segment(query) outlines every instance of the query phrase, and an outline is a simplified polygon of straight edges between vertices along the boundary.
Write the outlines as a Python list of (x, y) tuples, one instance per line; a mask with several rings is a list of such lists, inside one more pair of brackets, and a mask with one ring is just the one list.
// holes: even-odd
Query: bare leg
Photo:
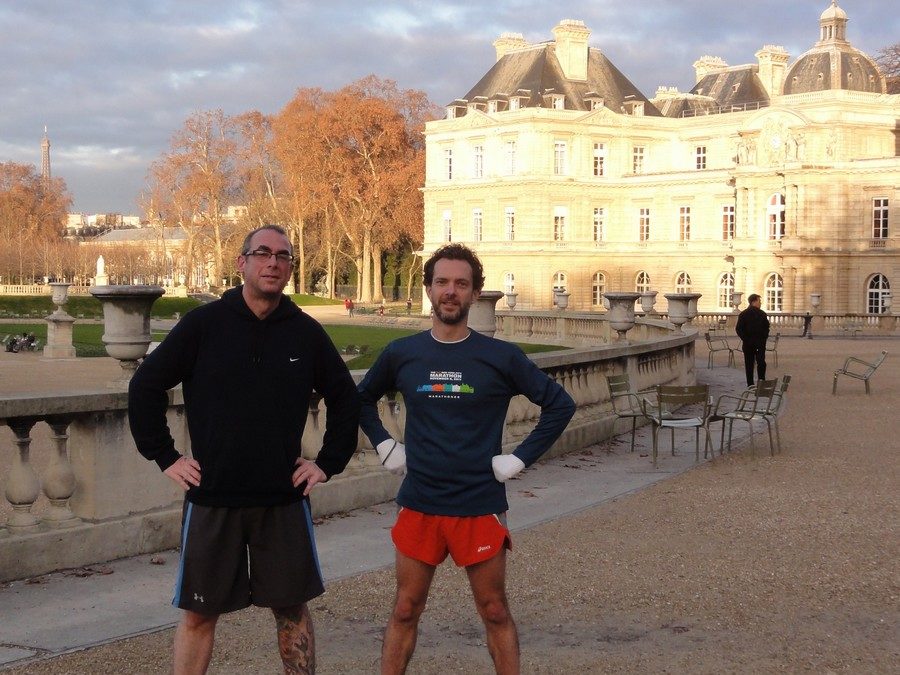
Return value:
[(202, 675), (206, 672), (210, 662), (213, 649), (215, 631), (218, 615), (206, 615), (184, 610), (175, 635), (174, 648), (173, 671), (175, 675)]
[(466, 568), (478, 611), (485, 625), (487, 645), (497, 673), (503, 675), (516, 675), (520, 672), (519, 649), (517, 630), (510, 612), (505, 592), (506, 549), (490, 559)]
[(308, 607), (305, 603), (294, 607), (272, 609), (276, 622), (278, 643), (280, 655), (283, 663), (284, 673), (289, 674), (299, 673), (306, 675), (311, 675), (315, 673), (315, 645), (313, 625)]
[(385, 633), (382, 651), (381, 671), (382, 675), (404, 674), (416, 646), (418, 622), (425, 608), (430, 587), (436, 567), (408, 557), (396, 551), (396, 581), (397, 585), (395, 603)]

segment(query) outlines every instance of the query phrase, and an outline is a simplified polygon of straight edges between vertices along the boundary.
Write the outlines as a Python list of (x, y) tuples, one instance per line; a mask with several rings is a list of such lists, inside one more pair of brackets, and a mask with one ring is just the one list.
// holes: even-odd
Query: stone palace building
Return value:
[(900, 186), (900, 95), (888, 95), (884, 78), (871, 58), (853, 47), (847, 37), (848, 14), (833, 1), (810, 31), (811, 48), (794, 60), (781, 46), (763, 45), (751, 64), (730, 66), (718, 57), (704, 56), (695, 61), (696, 83), (689, 93), (662, 86), (650, 100), (597, 47), (589, 46), (590, 30), (581, 21), (563, 20), (553, 29), (554, 40), (529, 45), (520, 34), (504, 34), (494, 43), (498, 60), (466, 95), (448, 104), (446, 118), (427, 124), (424, 252), (430, 252), (446, 241), (462, 242), (476, 249), (486, 265), (486, 288), (516, 292), (519, 308), (548, 309), (554, 305), (554, 288), (569, 291), (569, 310), (600, 309), (603, 291), (659, 290), (658, 309), (665, 309), (664, 292), (700, 292), (700, 311), (729, 310), (732, 291), (761, 294), (769, 312), (806, 312), (815, 293), (822, 313), (883, 313), (891, 308), (890, 287), (900, 283), (898, 190)]

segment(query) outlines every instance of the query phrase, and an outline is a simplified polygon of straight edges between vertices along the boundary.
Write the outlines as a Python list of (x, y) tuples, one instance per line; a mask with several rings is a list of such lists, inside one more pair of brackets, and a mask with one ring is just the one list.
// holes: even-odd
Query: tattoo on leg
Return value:
[(313, 626), (310, 613), (306, 604), (295, 607), (272, 609), (276, 622), (279, 650), (285, 673), (294, 674), (313, 675), (315, 671), (315, 648)]

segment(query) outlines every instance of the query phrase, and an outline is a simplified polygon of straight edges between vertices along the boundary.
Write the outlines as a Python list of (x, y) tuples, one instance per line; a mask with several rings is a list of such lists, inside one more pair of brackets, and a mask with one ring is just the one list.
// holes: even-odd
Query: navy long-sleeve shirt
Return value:
[(383, 394), (396, 389), (402, 396), (406, 411), (405, 437), (407, 473), (397, 496), (398, 504), (421, 512), (440, 515), (471, 516), (505, 512), (509, 508), (504, 485), (494, 478), (490, 459), (502, 452), (502, 435), (510, 399), (520, 393), (542, 408), (538, 424), (513, 452), (528, 467), (553, 445), (575, 412), (575, 403), (562, 387), (541, 371), (517, 346), (473, 332), (462, 342), (440, 343), (427, 331), (394, 341), (384, 351), (359, 386), (362, 403), (361, 426), (374, 445), (390, 437), (379, 419), (376, 404)]

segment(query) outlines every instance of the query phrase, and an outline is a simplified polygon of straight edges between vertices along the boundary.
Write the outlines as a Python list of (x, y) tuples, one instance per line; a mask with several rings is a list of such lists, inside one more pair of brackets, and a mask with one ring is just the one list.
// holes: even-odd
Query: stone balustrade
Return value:
[[(0, 471), (4, 477), (5, 505), (0, 501), (0, 517), (7, 516), (0, 530), (0, 582), (177, 546), (181, 512), (181, 491), (137, 453), (128, 429), (126, 393), (119, 391), (100, 391), (50, 396), (0, 397), (0, 422), (8, 428), (0, 431)], [(639, 320), (628, 343), (609, 343), (609, 328), (603, 318), (578, 315), (560, 321), (559, 312), (530, 315), (510, 312), (498, 316), (498, 336), (528, 334), (530, 340), (574, 344), (572, 349), (535, 354), (530, 357), (572, 395), (578, 407), (575, 417), (550, 454), (554, 455), (585, 447), (613, 435), (615, 423), (604, 375), (628, 372), (637, 388), (669, 383), (685, 385), (694, 381), (694, 334), (674, 335), (662, 320)], [(394, 497), (400, 479), (382, 469), (366, 437), (360, 432), (358, 449), (346, 472), (312, 492), (313, 512), (322, 515), (387, 501)], [(540, 410), (523, 397), (516, 397), (509, 407), (503, 440), (504, 447), (510, 451), (535, 424)], [(300, 449), (304, 457), (313, 459), (321, 446), (325, 420), (324, 401), (313, 399)], [(190, 448), (181, 389), (171, 391), (168, 421), (180, 450)], [(378, 405), (388, 431), (402, 439), (406, 413), (401, 399), (387, 397)], [(353, 374), (358, 382), (365, 374), (359, 370)]]

